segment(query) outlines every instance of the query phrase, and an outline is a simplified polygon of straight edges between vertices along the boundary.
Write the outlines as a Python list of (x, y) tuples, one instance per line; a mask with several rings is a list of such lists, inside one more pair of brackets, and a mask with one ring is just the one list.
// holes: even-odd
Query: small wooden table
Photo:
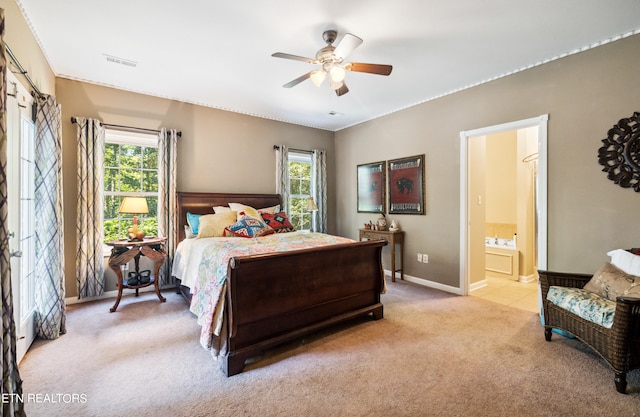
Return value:
[[(159, 271), (167, 257), (164, 247), (167, 237), (155, 237), (153, 238), (146, 238), (141, 241), (130, 241), (126, 239), (111, 241), (106, 244), (113, 247), (109, 261), (109, 267), (116, 273), (118, 284), (118, 292), (116, 301), (113, 307), (110, 308), (110, 312), (115, 312), (121, 299), (123, 288), (135, 289), (135, 296), (139, 296), (139, 289), (152, 285), (154, 285), (156, 294), (162, 303), (167, 300), (161, 295), (159, 285)], [(139, 262), (140, 256), (145, 256), (154, 262), (154, 274), (149, 276), (148, 282), (130, 284), (129, 279), (124, 280), (120, 266), (126, 264), (133, 258), (135, 262), (135, 267), (136, 281), (140, 277)]]
[[(391, 272), (392, 282), (395, 282), (395, 274), (398, 270), (400, 273), (400, 279), (403, 279), (403, 261), (404, 231), (394, 231), (384, 230), (386, 231), (366, 229), (359, 229), (359, 240), (368, 239), (380, 239), (385, 240), (390, 243), (391, 249)], [(400, 268), (396, 270), (396, 260), (395, 249), (397, 243), (400, 247)]]

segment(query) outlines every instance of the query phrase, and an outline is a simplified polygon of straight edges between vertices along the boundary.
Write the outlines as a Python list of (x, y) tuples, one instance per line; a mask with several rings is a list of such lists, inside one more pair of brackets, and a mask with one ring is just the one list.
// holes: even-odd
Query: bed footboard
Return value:
[(246, 359), (259, 353), (266, 349), (352, 318), (371, 314), (375, 320), (383, 317), (383, 307), (379, 298), (385, 287), (381, 258), (381, 251), (386, 242), (378, 240), (366, 241), (271, 254), (234, 257), (230, 262), (227, 277), (227, 299), (228, 349), (223, 366), (226, 375), (230, 376), (241, 372)]

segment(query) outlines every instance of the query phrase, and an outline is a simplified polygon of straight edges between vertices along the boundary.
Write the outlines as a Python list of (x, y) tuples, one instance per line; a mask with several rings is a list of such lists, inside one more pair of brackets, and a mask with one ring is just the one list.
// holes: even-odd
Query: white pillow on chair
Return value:
[(617, 249), (611, 251), (606, 254), (612, 258), (610, 263), (625, 272), (625, 273), (637, 276), (640, 276), (640, 256), (634, 254), (628, 251), (621, 249)]

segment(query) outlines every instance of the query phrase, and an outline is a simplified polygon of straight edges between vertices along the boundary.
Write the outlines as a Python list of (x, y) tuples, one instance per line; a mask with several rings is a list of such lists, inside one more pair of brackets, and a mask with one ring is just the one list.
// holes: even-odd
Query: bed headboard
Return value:
[(214, 214), (213, 206), (227, 206), (230, 202), (239, 203), (251, 206), (257, 209), (281, 204), (281, 196), (278, 194), (254, 194), (232, 193), (212, 193), (190, 192), (177, 192), (176, 207), (178, 217), (177, 234), (176, 244), (185, 238), (184, 226), (186, 223), (186, 213), (189, 212), (196, 214)]

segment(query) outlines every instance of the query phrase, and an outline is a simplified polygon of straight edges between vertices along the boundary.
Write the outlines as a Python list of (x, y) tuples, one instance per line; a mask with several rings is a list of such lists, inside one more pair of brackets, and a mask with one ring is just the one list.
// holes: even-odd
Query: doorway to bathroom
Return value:
[(464, 132), (460, 132), (461, 146), (460, 286), (465, 295), (480, 295), (493, 301), (538, 312), (537, 270), (546, 268), (546, 234), (547, 220), (546, 201), (547, 153), (546, 140), (548, 115)]

